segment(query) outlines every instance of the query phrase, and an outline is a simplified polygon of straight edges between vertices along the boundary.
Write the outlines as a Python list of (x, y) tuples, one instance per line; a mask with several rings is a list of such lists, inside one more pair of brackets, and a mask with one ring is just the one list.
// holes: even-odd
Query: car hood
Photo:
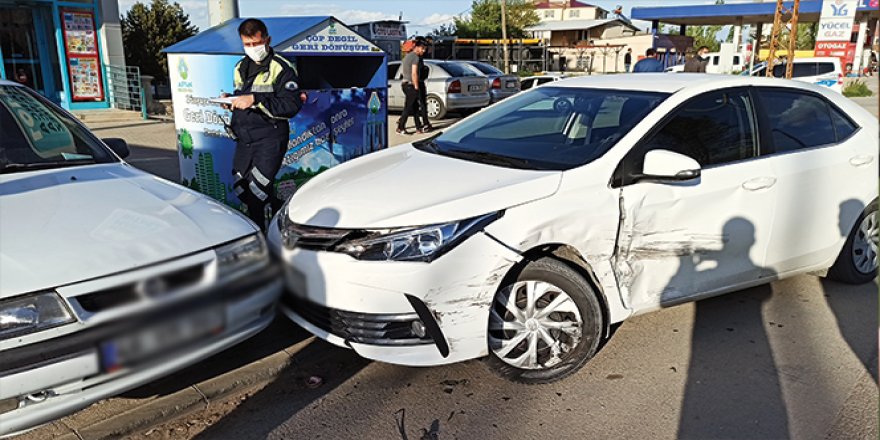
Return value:
[(46, 289), (132, 269), (196, 252), (255, 232), (254, 226), (241, 215), (205, 196), (120, 163), (0, 175), (0, 297)]
[(563, 173), (556, 171), (537, 171), (512, 169), (451, 158), (417, 150), (411, 145), (404, 145), (368, 155), (336, 167), (314, 178), (291, 198), (288, 213), (290, 221), (311, 226), (343, 228), (390, 228), (425, 225), (465, 219), (548, 197), (557, 191)]

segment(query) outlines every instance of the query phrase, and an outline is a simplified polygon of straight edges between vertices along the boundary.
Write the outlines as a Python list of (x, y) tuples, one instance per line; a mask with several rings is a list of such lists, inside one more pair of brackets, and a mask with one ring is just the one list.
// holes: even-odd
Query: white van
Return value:
[[(844, 75), (841, 66), (840, 59), (836, 57), (815, 57), (811, 58), (795, 58), (794, 61), (792, 79), (819, 85), (827, 87), (839, 93), (842, 93)], [(751, 72), (751, 76), (766, 76), (766, 63), (762, 63), (755, 66)], [(779, 64), (773, 67), (773, 75), (778, 78), (785, 77), (786, 64)]]
[[(727, 68), (723, 68), (722, 55), (720, 52), (712, 52), (707, 55), (708, 62), (706, 66), (706, 73), (719, 74), (727, 74), (733, 72), (740, 72), (747, 69), (746, 55), (743, 53), (736, 53), (732, 55), (731, 65)], [(669, 67), (664, 71), (669, 72), (681, 73), (684, 72), (684, 64), (681, 64)]]

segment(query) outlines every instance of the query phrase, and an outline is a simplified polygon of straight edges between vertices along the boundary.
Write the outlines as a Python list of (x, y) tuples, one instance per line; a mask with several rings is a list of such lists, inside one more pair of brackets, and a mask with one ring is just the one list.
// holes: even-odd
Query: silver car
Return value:
[(467, 61), (466, 63), (476, 69), (482, 74), (486, 76), (490, 84), (490, 91), (491, 103), (497, 102), (514, 95), (520, 91), (520, 81), (518, 77), (514, 75), (510, 75), (506, 74), (491, 64), (475, 61)]
[[(427, 114), (430, 119), (442, 119), (448, 111), (461, 110), (475, 110), (487, 106), (491, 100), (489, 92), (489, 81), (485, 76), (461, 62), (449, 61), (425, 60), (425, 64), (429, 71), (426, 82), (427, 88)], [(402, 90), (402, 72), (400, 68), (401, 62), (389, 62), (388, 67), (389, 86), (388, 93), (388, 105), (391, 110), (402, 110), (405, 103), (405, 96)]]

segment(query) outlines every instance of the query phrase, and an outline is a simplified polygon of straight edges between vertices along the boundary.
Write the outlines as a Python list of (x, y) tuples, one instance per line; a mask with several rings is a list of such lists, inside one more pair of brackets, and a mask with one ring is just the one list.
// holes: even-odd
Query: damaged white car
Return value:
[(281, 307), (287, 316), (322, 339), (350, 348), (366, 358), (404, 365), (437, 365), (488, 356), (488, 363), (503, 376), (523, 383), (543, 383), (561, 379), (582, 367), (596, 352), (610, 325), (647, 311), (753, 286), (801, 273), (827, 270), (827, 276), (848, 283), (868, 283), (877, 273), (878, 122), (874, 116), (835, 92), (798, 82), (761, 78), (645, 74), (570, 79), (515, 96), (459, 123), (433, 139), (369, 155), (334, 168), (306, 184), (276, 217), (269, 233), (270, 247), (285, 262), (288, 290)]
[(119, 159), (129, 154), (127, 144), (120, 139), (98, 139), (70, 115), (25, 87), (0, 80), (0, 318), (0, 437), (17, 433), (77, 411), (101, 399), (129, 390), (191, 365), (244, 340), (265, 328), (273, 320), (282, 282), (277, 265), (271, 263), (264, 238), (251, 221), (210, 198), (137, 169)]

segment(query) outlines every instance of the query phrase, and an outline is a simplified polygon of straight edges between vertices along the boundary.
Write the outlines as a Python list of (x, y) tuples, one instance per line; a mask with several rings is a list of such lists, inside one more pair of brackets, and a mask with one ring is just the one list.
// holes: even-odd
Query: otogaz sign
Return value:
[(817, 38), (817, 42), (822, 41), (849, 41), (852, 35), (856, 11), (859, 5), (860, 0), (824, 0), (823, 2)]

